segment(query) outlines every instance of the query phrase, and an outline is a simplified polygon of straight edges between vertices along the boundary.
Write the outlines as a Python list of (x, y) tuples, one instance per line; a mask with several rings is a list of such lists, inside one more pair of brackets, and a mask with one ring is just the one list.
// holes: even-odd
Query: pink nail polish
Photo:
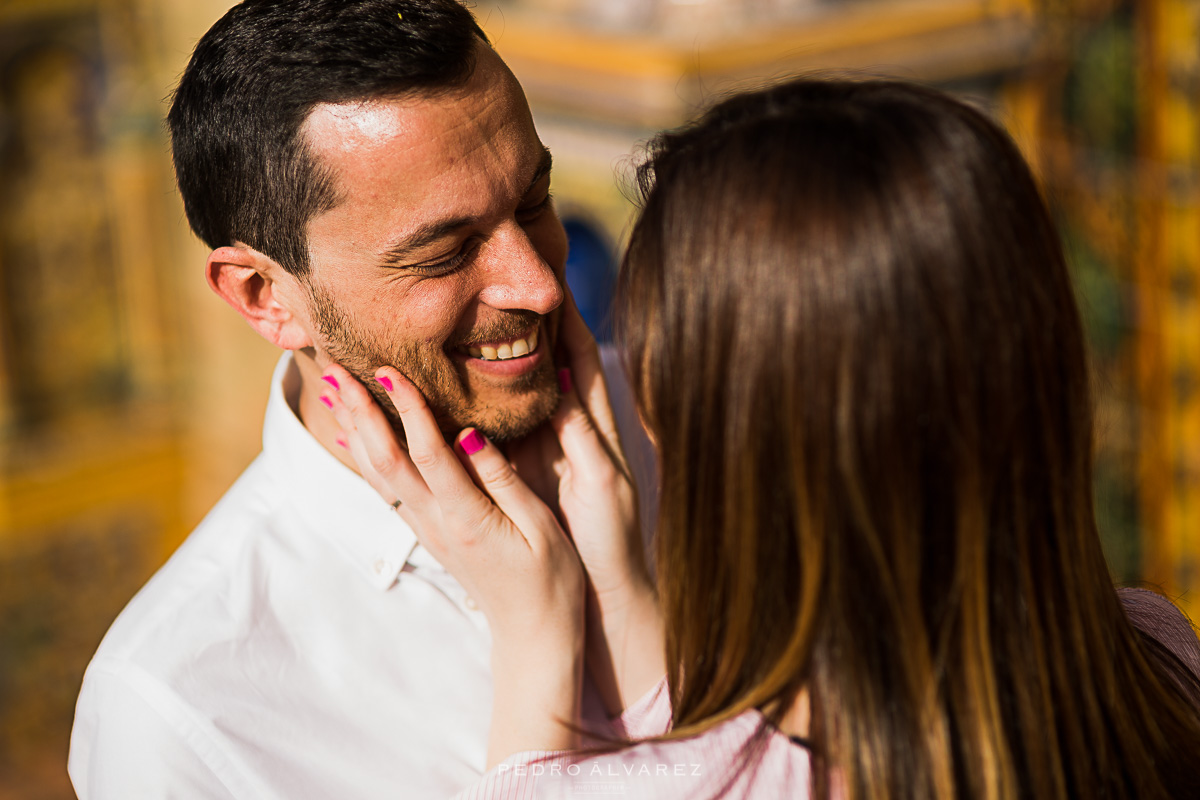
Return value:
[(325, 396), (326, 395), (322, 395), (318, 397), (320, 401), (329, 408), (332, 409), (332, 402), (329, 397)]
[(563, 368), (558, 371), (558, 380), (560, 391), (565, 394), (571, 391), (573, 386), (570, 368)]
[(485, 441), (481, 435), (477, 430), (473, 430), (461, 439), (459, 443), (464, 452), (468, 455), (472, 455), (480, 451), (485, 446)]
[(322, 376), (322, 380), (326, 382), (335, 390), (340, 390), (340, 386), (337, 380), (332, 376), (326, 375)]
[(349, 449), (348, 443), (343, 438), (338, 438), (334, 441), (340, 446), (345, 449)]
[(389, 377), (385, 376), (377, 377), (375, 379), (385, 390), (389, 392), (393, 391), (393, 382)]

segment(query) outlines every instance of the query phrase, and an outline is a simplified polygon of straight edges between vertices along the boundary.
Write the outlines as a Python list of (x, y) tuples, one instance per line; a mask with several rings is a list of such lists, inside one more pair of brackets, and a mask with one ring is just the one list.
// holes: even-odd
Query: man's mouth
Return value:
[(539, 338), (539, 330), (536, 326), (531, 332), (522, 337), (504, 341), (490, 342), (483, 344), (475, 343), (458, 347), (459, 351), (468, 354), (473, 358), (485, 361), (493, 361), (508, 360), (526, 356), (536, 351)]

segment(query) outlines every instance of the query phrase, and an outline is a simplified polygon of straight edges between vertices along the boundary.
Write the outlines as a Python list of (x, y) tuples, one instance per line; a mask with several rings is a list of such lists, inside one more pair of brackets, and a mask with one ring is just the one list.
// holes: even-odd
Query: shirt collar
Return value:
[(297, 414), (301, 381), (298, 367), (289, 351), (281, 357), (274, 372), (263, 428), (263, 452), (273, 478), (281, 483), (283, 491), (297, 516), (332, 543), (372, 585), (384, 591), (392, 585), (417, 548), (417, 540), (413, 531), (364, 479), (344, 465), (321, 445), (304, 426)]

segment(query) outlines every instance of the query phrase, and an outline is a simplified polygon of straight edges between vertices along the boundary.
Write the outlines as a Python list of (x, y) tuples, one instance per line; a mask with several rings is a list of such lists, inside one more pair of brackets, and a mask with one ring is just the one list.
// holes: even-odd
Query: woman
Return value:
[[(415, 391), (395, 370), (381, 368), (408, 434), (411, 460), (404, 457), (379, 414), (350, 387), (334, 409), (373, 481), (488, 612), (495, 638), (496, 700), (490, 774), (474, 796), (595, 796), (597, 783), (622, 782), (625, 797), (772, 796), (863, 798), (1185, 798), (1200, 793), (1200, 682), (1182, 661), (1195, 642), (1158, 640), (1132, 625), (1108, 576), (1093, 517), (1091, 461), (1093, 420), (1083, 334), (1060, 244), (1030, 173), (1010, 140), (982, 114), (939, 93), (899, 83), (800, 80), (724, 101), (692, 126), (657, 137), (639, 174), (644, 203), (619, 280), (619, 330), (640, 412), (661, 456), (661, 493), (656, 535), (657, 597), (638, 562), (632, 497), (591, 343), (570, 311), (563, 324), (577, 390), (568, 385), (552, 426), (563, 451), (553, 512), (519, 481), (502, 452), (471, 431), (448, 449)], [(585, 660), (620, 719), (616, 733), (655, 740), (613, 751), (547, 758), (529, 752), (576, 747), (580, 673)], [(665, 691), (652, 690), (665, 663)]]

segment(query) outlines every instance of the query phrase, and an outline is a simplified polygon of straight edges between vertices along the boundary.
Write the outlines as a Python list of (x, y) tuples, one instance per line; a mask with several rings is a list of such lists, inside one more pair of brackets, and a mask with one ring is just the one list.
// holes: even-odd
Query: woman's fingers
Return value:
[(614, 473), (625, 476), (626, 468), (623, 460), (614, 459), (611, 449), (612, 445), (598, 428), (593, 418), (583, 406), (576, 392), (570, 386), (565, 388), (557, 410), (551, 419), (551, 425), (558, 439), (564, 455), (572, 470), (584, 483)]
[(445, 516), (464, 519), (481, 527), (493, 509), (492, 504), (474, 485), (445, 441), (440, 428), (420, 391), (398, 371), (390, 367), (376, 369), (375, 378), (387, 393), (403, 424), (407, 441), (407, 459), (419, 475)]
[(591, 332), (582, 318), (569, 287), (566, 291), (560, 326), (560, 340), (566, 352), (574, 377), (581, 385), (590, 387), (593, 381), (598, 378), (603, 382), (603, 373), (597, 344)]
[(504, 514), (515, 524), (529, 544), (537, 549), (548, 537), (561, 535), (557, 519), (547, 506), (517, 473), (505, 454), (474, 428), (462, 431), (456, 441), (456, 449), (463, 465), (478, 486), (482, 488)]
[(565, 396), (577, 391), (582, 404), (615, 460), (628, 472), (613, 411), (609, 397), (597, 343), (581, 317), (572, 295), (568, 289), (563, 309), (560, 338), (569, 358), (569, 367), (567, 371), (559, 370), (560, 388)]
[(393, 368), (386, 367), (376, 371), (376, 376), (392, 400), (405, 426), (411, 460), (441, 504), (444, 515), (479, 524), (486, 531), (489, 516), (500, 512), (515, 524), (527, 541), (534, 542), (537, 537), (546, 533), (547, 523), (553, 519), (545, 506), (517, 475), (504, 455), (477, 430), (469, 429), (461, 433), (456, 443), (465, 458), (461, 461), (446, 443), (442, 434), (419, 391)]
[(406, 503), (419, 504), (430, 501), (430, 492), (422, 477), (399, 442), (386, 416), (363, 386), (340, 365), (331, 365), (322, 377), (330, 387), (322, 399), (333, 413), (339, 425), (345, 433), (346, 444), (353, 454), (365, 478), (386, 500), (389, 495)]

